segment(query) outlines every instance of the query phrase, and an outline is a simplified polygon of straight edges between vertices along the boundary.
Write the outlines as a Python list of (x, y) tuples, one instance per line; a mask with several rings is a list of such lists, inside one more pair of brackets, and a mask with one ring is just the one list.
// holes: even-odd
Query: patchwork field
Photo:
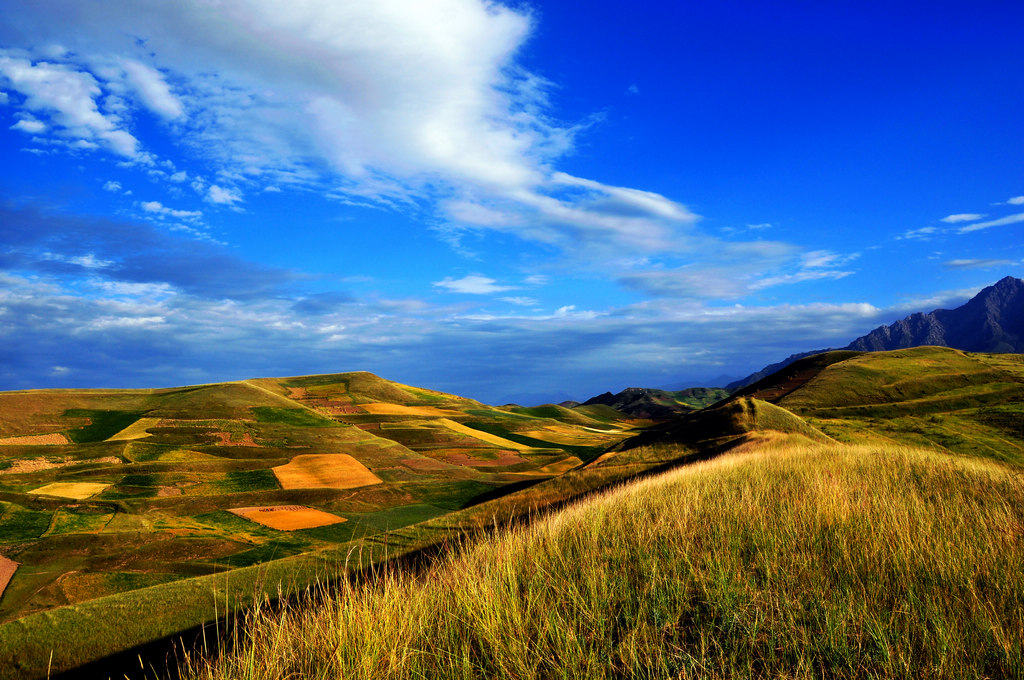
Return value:
[[(565, 466), (551, 464), (576, 454), (555, 441), (516, 441), (518, 431), (541, 431), (561, 424), (550, 419), (512, 413), (459, 397), (390, 382), (365, 372), (153, 390), (52, 390), (0, 393), (0, 556), (21, 563), (0, 599), (0, 623), (161, 584), (163, 588), (202, 576), (345, 546), (497, 497), (519, 485), (557, 476)], [(610, 423), (578, 415), (581, 422), (564, 426), (598, 454), (609, 437), (617, 441), (630, 436), (632, 424), (626, 417)], [(584, 426), (612, 430), (611, 434), (587, 433)]]

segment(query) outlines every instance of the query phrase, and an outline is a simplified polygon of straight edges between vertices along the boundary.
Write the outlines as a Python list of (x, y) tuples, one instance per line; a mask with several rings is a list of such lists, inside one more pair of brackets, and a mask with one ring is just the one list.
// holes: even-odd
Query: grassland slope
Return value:
[(995, 462), (954, 458), (924, 450), (802, 443), (777, 438), (756, 442), (709, 462), (686, 467), (593, 497), (527, 527), (516, 527), (444, 560), (423, 576), (386, 571), (368, 585), (345, 587), (339, 594), (314, 594), (303, 604), (280, 611), (255, 610), (223, 657), (191, 660), (184, 673), (191, 680), (309, 678), (553, 678), (671, 677), (904, 678), (1018, 677), (1024, 665), (1024, 570), (1024, 489), (1016, 469)]

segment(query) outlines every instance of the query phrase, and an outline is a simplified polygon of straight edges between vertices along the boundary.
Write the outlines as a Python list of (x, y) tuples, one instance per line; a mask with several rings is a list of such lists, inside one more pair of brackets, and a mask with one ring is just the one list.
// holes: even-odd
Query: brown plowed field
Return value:
[(347, 489), (379, 484), (383, 481), (352, 456), (345, 454), (307, 454), (296, 456), (287, 464), (272, 469), (283, 489), (301, 489), (320, 488)]
[(4, 591), (18, 567), (18, 563), (1, 556), (0, 557), (0, 597), (2, 597)]
[(446, 460), (453, 464), (477, 468), (490, 467), (504, 467), (526, 462), (523, 458), (510, 451), (499, 451), (499, 456), (494, 459), (482, 459), (474, 458), (462, 452), (451, 452), (446, 455)]
[(236, 508), (228, 511), (234, 514), (248, 520), (279, 530), (287, 531), (325, 526), (345, 522), (344, 518), (305, 506), (288, 505), (284, 506), (263, 506)]

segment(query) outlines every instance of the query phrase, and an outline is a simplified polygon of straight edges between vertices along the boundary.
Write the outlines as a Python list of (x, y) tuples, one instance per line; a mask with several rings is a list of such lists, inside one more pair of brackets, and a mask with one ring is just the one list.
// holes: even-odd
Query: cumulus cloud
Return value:
[[(233, 188), (199, 182), (197, 189), (209, 202), (236, 206), (246, 185), (328, 188), (344, 200), (397, 206), (432, 205), (452, 243), (463, 229), (497, 229), (592, 259), (627, 250), (644, 253), (680, 247), (697, 217), (681, 204), (656, 193), (568, 175), (553, 168), (585, 125), (561, 123), (548, 116), (549, 81), (521, 67), (516, 56), (534, 28), (531, 14), (521, 6), (513, 8), (483, 0), (383, 0), (373, 3), (341, 3), (319, 0), (293, 5), (285, 12), (272, 0), (229, 0), (217, 3), (108, 0), (101, 11), (88, 11), (72, 0), (13, 0), (0, 36), (26, 44), (67, 46), (44, 62), (22, 64), (78, 84), (73, 104), (61, 105), (62, 116), (87, 116), (82, 141), (94, 140), (123, 155), (135, 155), (140, 146), (119, 117), (133, 95), (147, 109), (175, 123), (172, 133), (210, 163), (216, 173), (234, 178)], [(104, 100), (107, 112), (100, 112), (101, 88), (111, 92)], [(45, 108), (39, 94), (27, 108)], [(151, 151), (138, 157), (152, 163)]]
[(11, 50), (0, 51), (0, 76), (7, 85), (24, 96), (23, 107), (37, 114), (48, 117), (50, 121), (60, 127), (62, 136), (87, 142), (97, 140), (113, 152), (122, 156), (134, 157), (138, 149), (138, 140), (122, 127), (116, 115), (101, 113), (97, 101), (103, 92), (93, 74), (63, 65), (44, 62), (33, 62), (24, 57), (14, 56)]
[(10, 129), (22, 131), (31, 134), (37, 134), (46, 130), (46, 124), (41, 121), (29, 118), (25, 118), (20, 120), (10, 127)]
[(1018, 196), (1010, 198), (1006, 202), (1006, 204), (1011, 205), (1024, 205), (1024, 196)]
[(241, 196), (235, 191), (215, 185), (211, 185), (208, 190), (206, 200), (211, 203), (225, 205), (233, 205), (241, 200)]

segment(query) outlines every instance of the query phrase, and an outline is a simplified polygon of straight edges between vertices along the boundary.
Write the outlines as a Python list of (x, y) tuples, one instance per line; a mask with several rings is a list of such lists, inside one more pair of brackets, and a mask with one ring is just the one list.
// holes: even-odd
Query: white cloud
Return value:
[(184, 171), (180, 171), (174, 173), (170, 175), (169, 180), (175, 183), (179, 183), (184, 182), (187, 178), (187, 173)]
[(1024, 196), (1018, 196), (1010, 198), (1006, 202), (1006, 204), (1011, 205), (1024, 205)]
[(631, 84), (627, 89), (627, 94), (638, 95), (640, 91), (639, 87), (635, 84)]
[(1020, 213), (997, 219), (973, 224), (962, 227), (957, 231), (960, 233), (966, 233), (999, 226), (1004, 226), (1017, 223), (1024, 222), (1024, 213)]
[(447, 277), (441, 281), (433, 283), (435, 287), (443, 289), (449, 292), (464, 294), (485, 295), (515, 289), (515, 286), (499, 285), (496, 280), (480, 275), (468, 275), (459, 279), (454, 279)]
[(963, 213), (961, 214), (952, 214), (940, 219), (942, 222), (951, 224), (956, 223), (975, 221), (983, 218), (987, 215), (981, 214), (969, 214)]
[(171, 92), (161, 73), (150, 67), (133, 60), (123, 60), (122, 65), (127, 75), (128, 80), (134, 87), (144, 104), (151, 110), (165, 119), (170, 120), (182, 117), (184, 113), (184, 109), (180, 101)]
[[(437, 217), (452, 224), (437, 230), (456, 243), (460, 229), (498, 229), (596, 261), (629, 251), (643, 254), (686, 247), (687, 230), (698, 218), (683, 205), (656, 193), (558, 173), (554, 166), (586, 124), (566, 125), (550, 118), (547, 97), (551, 84), (517, 64), (517, 54), (532, 32), (533, 20), (525, 6), (508, 7), (486, 0), (382, 0), (372, 3), (314, 0), (290, 5), (286, 13), (273, 0), (226, 0), (213, 4), (194, 1), (167, 3), (107, 0), (103, 12), (89, 12), (73, 0), (10, 0), (7, 14), (18, 17), (18, 32), (0, 30), (0, 38), (16, 37), (26, 45), (62, 44), (61, 64), (37, 64), (83, 82), (74, 109), (91, 113), (91, 136), (122, 155), (133, 155), (139, 145), (117, 118), (134, 91), (145, 107), (176, 122), (171, 132), (211, 163), (215, 173), (233, 178), (231, 189), (194, 180), (195, 189), (211, 202), (235, 205), (247, 184), (322, 188), (352, 200), (401, 207), (428, 204), (438, 209)], [(106, 115), (96, 108), (102, 97)]]
[(106, 182), (103, 186), (103, 190), (110, 192), (118, 192), (122, 190), (122, 186), (120, 182), (111, 180)]
[(37, 134), (43, 132), (46, 128), (46, 124), (38, 120), (25, 118), (27, 119), (21, 119), (9, 128), (13, 130), (19, 130), (31, 134)]
[(138, 149), (138, 141), (126, 130), (122, 129), (114, 116), (101, 114), (96, 101), (102, 93), (97, 80), (89, 73), (58, 64), (43, 62), (33, 63), (26, 58), (14, 56), (8, 51), (0, 51), (0, 74), (12, 89), (17, 90), (25, 96), (24, 107), (38, 115), (47, 115), (51, 122), (60, 127), (64, 136), (88, 141), (97, 139), (115, 154), (134, 158)]
[(207, 199), (210, 203), (228, 205), (233, 205), (241, 200), (241, 196), (235, 191), (215, 185), (211, 185), (208, 190)]
[(746, 224), (746, 228), (753, 230), (762, 230), (770, 228), (773, 226), (771, 223), (758, 223), (754, 224)]

